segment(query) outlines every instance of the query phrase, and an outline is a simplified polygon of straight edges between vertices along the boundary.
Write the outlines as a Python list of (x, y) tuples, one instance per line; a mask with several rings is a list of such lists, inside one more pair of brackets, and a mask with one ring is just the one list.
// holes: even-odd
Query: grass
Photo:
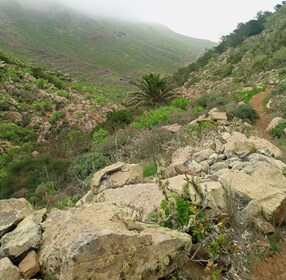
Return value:
[(250, 91), (240, 92), (236, 93), (235, 97), (237, 101), (242, 101), (247, 104), (249, 103), (253, 96), (254, 96), (259, 93), (263, 91), (265, 89), (254, 89)]

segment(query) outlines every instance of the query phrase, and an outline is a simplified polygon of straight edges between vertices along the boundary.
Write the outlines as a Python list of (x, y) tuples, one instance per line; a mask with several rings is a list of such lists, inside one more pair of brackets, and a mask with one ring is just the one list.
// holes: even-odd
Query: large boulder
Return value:
[(286, 120), (280, 117), (277, 117), (273, 119), (272, 120), (269, 124), (266, 130), (264, 131), (268, 132), (272, 130), (274, 128), (279, 124), (283, 122), (286, 122)]
[(0, 248), (4, 255), (10, 258), (16, 258), (20, 257), (25, 253), (31, 249), (36, 249), (40, 246), (42, 238), (41, 227), (33, 221), (33, 217), (30, 216), (26, 218), (21, 222), (20, 222), (15, 230), (4, 235), (1, 239), (1, 246)]
[(94, 194), (97, 194), (107, 189), (113, 189), (122, 187), (128, 184), (135, 184), (143, 182), (143, 170), (141, 166), (137, 164), (127, 164), (119, 162), (105, 168), (97, 172), (93, 177), (91, 181), (91, 189)]
[(4, 257), (6, 258), (0, 259), (0, 279), (7, 280), (20, 280), (21, 278), (21, 276), (18, 268), (15, 266), (13, 264), (9, 259), (10, 258)]
[(68, 211), (54, 210), (43, 224), (45, 230), (43, 236), (43, 243), (40, 249), (39, 256), (40, 263), (44, 272), (49, 272), (55, 275), (59, 280), (72, 279), (82, 280), (91, 279), (111, 280), (116, 279), (158, 279), (166, 275), (185, 264), (187, 262), (191, 247), (191, 237), (186, 234), (177, 232), (164, 228), (142, 224), (142, 228), (135, 230), (130, 230), (127, 223), (121, 219), (122, 215), (126, 215), (123, 209), (113, 205), (101, 203), (87, 205), (82, 208), (69, 209)]
[[(149, 221), (154, 210), (160, 206), (161, 202), (165, 198), (162, 192), (156, 183), (144, 183), (146, 184), (128, 185), (118, 189), (111, 189), (104, 191), (96, 196), (95, 197), (95, 201), (100, 202), (107, 202), (126, 207), (138, 213), (143, 221)], [(195, 179), (205, 192), (208, 200), (208, 206), (217, 213), (220, 209), (224, 208), (224, 191), (220, 183), (207, 179), (201, 179), (197, 178)], [(186, 183), (186, 179), (185, 175), (179, 175), (165, 180), (162, 182), (169, 182), (169, 190), (179, 194), (183, 192), (183, 187)], [(193, 201), (200, 200), (193, 187), (189, 186), (189, 192)]]
[(223, 145), (224, 149), (224, 153), (227, 155), (235, 154), (240, 155), (242, 155), (250, 153), (259, 153), (263, 154), (267, 156), (271, 156), (277, 158), (283, 157), (282, 156), (282, 151), (274, 145), (268, 141), (264, 139), (258, 137), (252, 136), (248, 139), (244, 134), (238, 132), (234, 132), (233, 135), (226, 140), (228, 142)]
[(236, 170), (224, 169), (216, 173), (219, 177), (222, 184), (228, 192), (235, 197), (239, 197), (242, 203), (241, 207), (246, 207), (250, 201), (255, 200), (259, 202), (262, 208), (262, 212), (263, 218), (275, 225), (280, 225), (286, 222), (286, 213), (285, 209), (286, 205), (286, 179), (280, 168), (277, 168), (277, 163), (272, 163), (266, 160), (262, 161), (252, 161), (239, 171)]

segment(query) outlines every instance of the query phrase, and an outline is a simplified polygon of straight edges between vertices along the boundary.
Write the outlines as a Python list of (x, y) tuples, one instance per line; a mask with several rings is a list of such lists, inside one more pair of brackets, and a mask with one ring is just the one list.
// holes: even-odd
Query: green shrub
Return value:
[(72, 174), (82, 180), (86, 179), (88, 176), (101, 169), (107, 165), (108, 163), (109, 165), (109, 159), (106, 157), (101, 153), (96, 152), (92, 152), (78, 157), (75, 161), (71, 168), (72, 172)]
[(59, 96), (63, 97), (68, 98), (69, 96), (68, 92), (67, 92), (64, 90), (60, 90), (57, 92)]
[(49, 82), (48, 80), (41, 78), (39, 78), (35, 80), (34, 79), (33, 83), (36, 84), (39, 88), (44, 89), (46, 88)]
[(247, 121), (254, 122), (255, 120), (259, 118), (259, 116), (257, 112), (251, 105), (247, 104), (242, 104), (236, 109), (235, 114), (235, 116), (239, 118)]
[(169, 124), (171, 123), (171, 119), (170, 117), (173, 112), (178, 111), (183, 111), (173, 106), (167, 106), (165, 107), (161, 107), (155, 110), (151, 111), (146, 114), (141, 116), (139, 121), (131, 123), (132, 127), (139, 128), (143, 128), (152, 127), (157, 125), (161, 122), (165, 124)]
[(261, 89), (254, 89), (250, 91), (239, 92), (235, 94), (235, 99), (238, 101), (244, 101), (245, 103), (249, 103), (252, 97), (257, 94), (261, 92), (263, 90)]
[(8, 175), (4, 178), (0, 180), (1, 189), (0, 190), (0, 199), (11, 197), (12, 194), (21, 189), (27, 189), (33, 191), (42, 183), (59, 180), (66, 172), (70, 162), (66, 160), (53, 158), (53, 157), (46, 156), (39, 158), (30, 158), (13, 162), (7, 169)]
[(34, 106), (36, 110), (43, 111), (49, 111), (53, 108), (53, 104), (54, 105), (52, 100), (48, 99), (44, 99), (42, 100), (37, 100), (33, 102), (33, 106)]
[(197, 116), (201, 114), (203, 112), (204, 108), (200, 106), (196, 106), (193, 110), (194, 114)]
[(65, 112), (61, 111), (58, 111), (54, 112), (52, 116), (51, 116), (49, 120), (51, 124), (55, 124), (58, 120), (62, 119), (65, 115)]
[(149, 177), (157, 174), (157, 165), (153, 163), (152, 163), (148, 165), (144, 168), (143, 173), (143, 177), (146, 178), (144, 177)]
[(19, 144), (19, 143), (23, 143), (27, 142), (34, 141), (36, 136), (35, 133), (35, 132), (32, 128), (26, 129), (19, 126), (15, 124), (9, 123), (11, 124), (6, 124), (0, 123), (0, 139), (4, 140), (13, 141)]
[(93, 145), (97, 145), (103, 142), (109, 134), (110, 133), (106, 130), (102, 128), (100, 128), (100, 129), (94, 132), (93, 134), (92, 141)]
[(190, 103), (190, 101), (184, 97), (180, 96), (181, 97), (178, 97), (175, 99), (171, 101), (170, 105), (181, 109), (185, 111), (187, 108), (187, 107)]
[(284, 131), (286, 128), (286, 122), (281, 122), (272, 129), (271, 128), (270, 134), (272, 137), (277, 138), (282, 138), (280, 137), (285, 136), (285, 132)]

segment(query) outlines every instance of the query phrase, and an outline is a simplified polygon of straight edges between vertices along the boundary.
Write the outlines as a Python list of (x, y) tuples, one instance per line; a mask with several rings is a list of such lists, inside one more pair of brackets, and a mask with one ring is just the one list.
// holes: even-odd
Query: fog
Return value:
[(258, 11), (272, 11), (274, 6), (282, 1), (274, 0), (207, 0), (203, 1), (185, 0), (95, 0), (16, 0), (19, 2), (34, 8), (41, 8), (45, 9), (53, 2), (53, 9), (59, 9), (57, 8), (62, 5), (70, 7), (90, 15), (97, 15), (109, 17), (114, 17), (122, 19), (144, 21), (160, 23), (165, 25), (177, 32), (192, 37), (209, 39), (218, 42), (220, 37), (233, 31), (239, 22), (245, 22), (255, 17)]

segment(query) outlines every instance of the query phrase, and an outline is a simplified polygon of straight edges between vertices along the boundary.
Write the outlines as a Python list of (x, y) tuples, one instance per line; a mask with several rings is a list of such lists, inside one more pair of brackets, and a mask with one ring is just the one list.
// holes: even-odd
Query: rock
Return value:
[(87, 192), (81, 199), (76, 202), (76, 206), (78, 207), (84, 204), (86, 204), (92, 201), (93, 199), (93, 193), (91, 190)]
[(227, 139), (227, 143), (223, 145), (224, 147), (224, 152), (226, 155), (230, 154), (235, 153), (239, 155), (246, 153), (259, 153), (264, 154), (268, 156), (272, 156), (276, 158), (278, 158), (282, 157), (282, 151), (278, 148), (268, 141), (259, 137), (251, 136), (248, 140), (247, 137), (243, 134), (235, 131), (231, 137)]
[(208, 161), (204, 161), (200, 163), (200, 164), (202, 168), (202, 172), (207, 173), (209, 172), (210, 165), (209, 165)]
[(15, 230), (4, 235), (1, 239), (1, 245), (0, 249), (4, 252), (5, 256), (12, 258), (16, 258), (20, 256), (24, 253), (31, 249), (36, 249), (40, 246), (42, 238), (41, 227), (37, 224), (33, 222), (32, 217), (27, 217), (21, 222), (20, 222)]
[(48, 209), (45, 208), (35, 211), (32, 217), (33, 223), (34, 221), (37, 225), (38, 224), (42, 223), (46, 216), (48, 211), (46, 210)]
[(7, 212), (1, 212), (0, 215), (0, 238), (6, 233), (13, 229), (13, 227), (17, 225), (17, 224), (24, 219), (23, 215), (16, 211), (11, 211)]
[(32, 153), (32, 157), (35, 158), (39, 157), (40, 153), (37, 151), (33, 151)]
[(192, 155), (195, 151), (195, 149), (191, 146), (186, 146), (188, 147), (180, 148), (173, 153), (172, 158), (171, 164), (174, 165), (182, 163), (180, 164), (183, 164), (184, 163), (192, 157)]
[(286, 122), (286, 120), (280, 117), (277, 117), (273, 119), (272, 120), (265, 131), (268, 132), (272, 130), (274, 128), (280, 123), (282, 122)]
[(273, 104), (273, 99), (270, 99), (267, 104), (266, 107), (267, 109), (271, 109), (271, 108)]
[(222, 136), (223, 140), (226, 140), (230, 138), (231, 136), (232, 135), (227, 132), (223, 133)]
[(32, 251), (27, 254), (27, 256), (20, 262), (19, 266), (18, 266), (21, 273), (23, 275), (25, 279), (29, 279), (34, 276), (39, 272), (40, 272), (40, 269), (38, 261), (38, 256), (36, 252), (34, 251)]
[[(123, 209), (113, 205), (99, 203), (86, 206), (82, 208), (69, 209), (68, 211), (54, 210), (44, 223), (43, 243), (39, 253), (39, 260), (43, 271), (53, 271), (58, 280), (73, 279), (83, 280), (90, 279), (147, 279), (154, 280), (166, 276), (176, 269), (182, 267), (188, 260), (188, 255), (191, 249), (191, 238), (189, 235), (173, 231), (165, 228), (142, 224), (140, 232), (128, 229), (128, 225), (120, 219)], [(172, 261), (175, 257), (176, 261)]]
[(155, 183), (144, 183), (146, 184), (127, 185), (119, 189), (108, 189), (97, 195), (94, 199), (97, 202), (107, 202), (121, 206), (130, 207), (128, 208), (134, 209), (140, 214), (140, 218), (145, 221), (150, 220), (152, 214), (156, 208), (160, 206), (160, 204), (164, 197), (157, 184)]
[(13, 264), (9, 259), (10, 258), (5, 257), (5, 258), (0, 259), (0, 279), (7, 280), (20, 280), (21, 278), (21, 276), (18, 268), (15, 266)]
[(227, 114), (224, 112), (214, 112), (210, 114), (210, 118), (215, 121), (227, 121)]
[(193, 160), (194, 160), (198, 163), (202, 162), (202, 161), (206, 160), (213, 154), (215, 154), (215, 151), (212, 149), (206, 149), (198, 151), (193, 154)]
[(174, 125), (165, 126), (161, 127), (161, 128), (171, 132), (174, 133), (175, 133), (179, 132), (182, 126), (178, 124), (172, 124)]
[(94, 194), (97, 194), (107, 189), (112, 188), (119, 188), (125, 185), (130, 184), (135, 184), (143, 182), (143, 170), (140, 165), (136, 164), (127, 164), (119, 162), (105, 168), (95, 173), (91, 181), (91, 189)]
[(0, 200), (0, 238), (5, 234), (14, 228), (20, 222), (27, 216), (32, 214), (33, 212), (32, 206), (24, 199), (8, 199), (6, 200)]
[(12, 121), (13, 123), (18, 124), (22, 123), (23, 122), (23, 118), (21, 114), (17, 112), (7, 112), (5, 115), (5, 117)]
[(228, 165), (224, 162), (217, 162), (219, 163), (214, 163), (216, 164), (212, 165), (211, 170), (214, 172), (218, 172), (220, 170), (224, 169), (228, 169)]
[(273, 226), (283, 224), (286, 220), (286, 214), (285, 210), (286, 204), (286, 179), (283, 175), (280, 169), (268, 162), (255, 161), (248, 165), (239, 172), (227, 169), (223, 169), (216, 173), (219, 177), (222, 184), (227, 190), (241, 198), (241, 200), (246, 201), (255, 200), (259, 202), (262, 208), (263, 216), (267, 221), (271, 222)]
[(219, 154), (223, 153), (224, 149), (222, 145), (222, 142), (218, 139), (216, 138), (214, 142), (215, 144), (215, 151), (218, 155)]
[(207, 113), (210, 115), (213, 113), (218, 112), (219, 112), (219, 109), (216, 107), (212, 109)]
[(203, 169), (201, 165), (196, 162), (196, 161), (193, 160), (189, 162), (188, 161), (187, 166), (191, 172), (195, 174), (199, 174), (202, 170)]
[(235, 162), (237, 163), (233, 164), (232, 170), (240, 171), (241, 170), (246, 167), (246, 166), (250, 164), (249, 162)]

